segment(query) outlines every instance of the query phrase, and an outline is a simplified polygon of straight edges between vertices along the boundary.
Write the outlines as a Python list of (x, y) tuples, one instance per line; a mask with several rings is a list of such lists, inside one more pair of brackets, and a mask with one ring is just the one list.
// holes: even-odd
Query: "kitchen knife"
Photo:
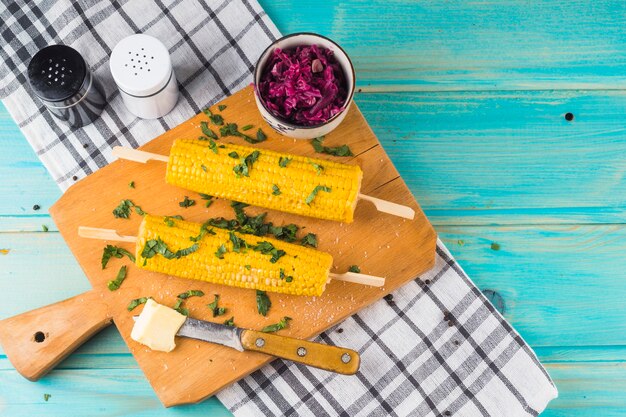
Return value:
[[(223, 345), (241, 351), (253, 351), (263, 353), (318, 368), (346, 375), (352, 375), (358, 371), (360, 364), (360, 355), (354, 350), (287, 337), (200, 320), (188, 317), (175, 335)], [(134, 316), (135, 321), (139, 316)]]

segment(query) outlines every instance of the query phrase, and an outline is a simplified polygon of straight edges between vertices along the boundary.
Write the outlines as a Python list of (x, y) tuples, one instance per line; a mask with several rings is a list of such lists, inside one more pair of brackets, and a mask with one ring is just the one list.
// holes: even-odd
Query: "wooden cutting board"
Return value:
[[(94, 314), (109, 314), (165, 407), (202, 401), (222, 388), (247, 375), (273, 359), (263, 354), (240, 352), (218, 345), (182, 338), (177, 338), (177, 348), (171, 353), (154, 352), (130, 339), (133, 314), (138, 314), (140, 307), (131, 313), (126, 308), (130, 300), (150, 295), (159, 303), (174, 305), (177, 294), (192, 289), (201, 289), (207, 295), (188, 299), (185, 303), (192, 317), (222, 322), (233, 315), (236, 326), (259, 329), (287, 315), (294, 319), (282, 334), (300, 338), (310, 338), (336, 324), (426, 271), (434, 264), (436, 234), (355, 104), (343, 122), (324, 142), (327, 146), (350, 145), (356, 157), (342, 158), (314, 153), (309, 141), (299, 141), (280, 136), (263, 121), (255, 105), (252, 87), (248, 87), (219, 103), (228, 106), (221, 113), (226, 121), (243, 126), (249, 124), (262, 128), (270, 139), (255, 146), (261, 149), (270, 149), (360, 165), (364, 172), (362, 193), (411, 206), (417, 213), (413, 222), (376, 211), (372, 204), (360, 200), (356, 209), (354, 223), (349, 225), (249, 207), (248, 215), (268, 211), (267, 221), (277, 224), (295, 223), (305, 227), (301, 232), (318, 234), (319, 249), (334, 255), (335, 272), (344, 272), (353, 264), (360, 266), (362, 272), (387, 277), (386, 287), (377, 288), (342, 282), (331, 282), (322, 297), (304, 297), (270, 294), (272, 306), (266, 318), (257, 313), (255, 291), (235, 288), (182, 279), (138, 269), (127, 259), (113, 259), (105, 270), (101, 269), (100, 261), (105, 243), (118, 244), (134, 253), (134, 245), (85, 239), (78, 236), (77, 230), (80, 225), (115, 229), (123, 235), (135, 235), (142, 218), (134, 212), (128, 220), (114, 218), (111, 212), (122, 199), (130, 199), (148, 213), (160, 215), (182, 215), (187, 220), (202, 222), (211, 217), (235, 217), (228, 201), (217, 200), (208, 210), (197, 194), (168, 185), (164, 180), (166, 164), (156, 161), (143, 164), (120, 160), (101, 169), (71, 187), (50, 210), (55, 223), (92, 284), (98, 296), (85, 299), (84, 305)], [(153, 140), (140, 149), (165, 155), (176, 138), (200, 136), (200, 122), (209, 119), (201, 113)], [(106, 289), (107, 282), (114, 278), (121, 265), (128, 265), (128, 277), (119, 290), (112, 293)], [(220, 294), (220, 305), (227, 308), (226, 315), (214, 319), (206, 304), (213, 300), (213, 294)], [(196, 200), (197, 205), (182, 209), (178, 204), (186, 196)], [(72, 312), (75, 316), (66, 325), (76, 325), (82, 321), (80, 309)], [(246, 144), (240, 138), (227, 137), (220, 141)], [(218, 114), (217, 105), (211, 109)], [(128, 187), (132, 180), (135, 189)]]

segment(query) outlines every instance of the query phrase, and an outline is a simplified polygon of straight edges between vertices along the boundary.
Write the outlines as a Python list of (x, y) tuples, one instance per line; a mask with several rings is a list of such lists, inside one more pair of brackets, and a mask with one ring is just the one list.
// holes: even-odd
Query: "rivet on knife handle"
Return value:
[(354, 374), (358, 371), (360, 364), (360, 358), (358, 353), (354, 350), (333, 346), (261, 332), (250, 330), (243, 330), (241, 337), (241, 341), (244, 349), (264, 353), (310, 366), (342, 374), (350, 375)]

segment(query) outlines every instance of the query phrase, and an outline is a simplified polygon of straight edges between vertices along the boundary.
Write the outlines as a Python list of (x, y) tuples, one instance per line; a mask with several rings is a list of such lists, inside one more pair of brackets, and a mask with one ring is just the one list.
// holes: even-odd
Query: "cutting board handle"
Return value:
[(79, 346), (100, 330), (110, 324), (112, 320), (102, 292), (95, 290), (91, 290), (66, 300), (11, 317), (0, 321), (0, 342), (8, 358), (18, 372), (30, 381), (35, 381), (45, 374)]

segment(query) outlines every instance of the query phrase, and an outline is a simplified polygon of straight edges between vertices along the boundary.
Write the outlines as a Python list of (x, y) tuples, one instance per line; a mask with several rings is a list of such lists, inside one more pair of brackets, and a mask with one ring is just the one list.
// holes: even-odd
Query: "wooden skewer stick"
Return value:
[[(106, 229), (82, 226), (79, 226), (78, 231), (79, 237), (102, 240), (128, 242), (136, 243), (137, 239), (135, 236), (127, 236), (121, 235), (116, 231), (112, 229)], [(364, 274), (349, 272), (341, 274), (329, 273), (329, 278), (337, 280), (355, 283), (364, 285), (380, 287), (384, 286), (385, 282), (385, 278)]]
[[(412, 220), (415, 216), (415, 211), (410, 207), (358, 193), (358, 198), (368, 201), (373, 203), (378, 211), (394, 215), (400, 217)], [(169, 160), (168, 156), (142, 151), (124, 147), (118, 146), (113, 148), (113, 155), (119, 158), (142, 163), (146, 163), (151, 160), (155, 160), (165, 162)]]

